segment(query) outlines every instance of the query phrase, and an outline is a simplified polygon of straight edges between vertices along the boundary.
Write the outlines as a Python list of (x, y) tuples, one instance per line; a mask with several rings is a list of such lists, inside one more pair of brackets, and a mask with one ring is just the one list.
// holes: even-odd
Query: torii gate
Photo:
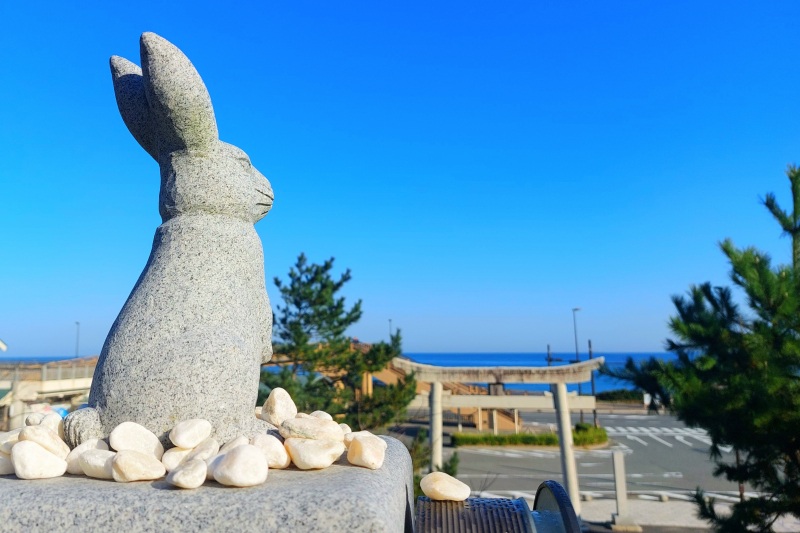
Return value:
[[(447, 405), (443, 405), (443, 383), (499, 383), (550, 384), (554, 392), (563, 477), (576, 514), (580, 515), (580, 499), (574, 453), (569, 406), (567, 400), (566, 384), (587, 382), (591, 379), (591, 373), (604, 363), (603, 356), (590, 360), (566, 365), (543, 367), (443, 367), (418, 363), (402, 358), (395, 358), (391, 364), (409, 373), (414, 371), (417, 381), (430, 383), (431, 457), (431, 467), (442, 465), (442, 407), (476, 406), (492, 408), (534, 408), (551, 407), (549, 399), (527, 396), (501, 396), (491, 397), (471, 395), (447, 395)], [(579, 408), (594, 409), (594, 396), (576, 398), (574, 403), (580, 403)]]

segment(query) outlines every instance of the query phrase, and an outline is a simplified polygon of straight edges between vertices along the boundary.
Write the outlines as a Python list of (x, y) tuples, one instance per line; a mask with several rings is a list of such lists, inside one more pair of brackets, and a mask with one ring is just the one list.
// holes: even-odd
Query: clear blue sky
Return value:
[(222, 139), (243, 148), (274, 186), (276, 206), (257, 226), (264, 245), (268, 290), (278, 300), (272, 277), (284, 277), (300, 251), (316, 263), (335, 255), (337, 267), (353, 269), (347, 299), (363, 298), (364, 318), (350, 333), (366, 341), (385, 339), (391, 322), (403, 330), (405, 351), (520, 351), (573, 351), (572, 308), (576, 306), (581, 349), (589, 338), (597, 351), (661, 351), (672, 309), (670, 298), (698, 282), (728, 283), (726, 263), (716, 244), (725, 237), (768, 250), (779, 263), (788, 261), (788, 244), (758, 201), (771, 190), (790, 208), (786, 164), (800, 161), (800, 3), (794, 2), (202, 2), (3, 2), (0, 6), (0, 244), (0, 336), (10, 347), (4, 356), (74, 356), (77, 320), (81, 323), (80, 354), (96, 354), (147, 259), (158, 218), (158, 166), (132, 139), (116, 110), (107, 57), (117, 53), (139, 64), (138, 39), (142, 31), (155, 31), (180, 47), (196, 65), (211, 94)]

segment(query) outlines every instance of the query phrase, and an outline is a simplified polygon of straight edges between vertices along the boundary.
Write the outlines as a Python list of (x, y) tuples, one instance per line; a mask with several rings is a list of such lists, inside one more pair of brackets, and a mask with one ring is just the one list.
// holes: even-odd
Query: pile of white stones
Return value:
[(71, 450), (64, 440), (63, 420), (56, 414), (27, 416), (25, 427), (0, 434), (0, 475), (14, 474), (20, 479), (41, 479), (61, 476), (66, 473), (122, 482), (156, 480), (166, 476), (166, 481), (177, 487), (190, 489), (199, 487), (209, 479), (228, 486), (245, 487), (262, 484), (266, 481), (269, 469), (283, 469), (292, 464), (303, 470), (328, 468), (347, 451), (347, 460), (354, 465), (376, 470), (383, 465), (387, 442), (367, 431), (354, 432), (345, 424), (336, 423), (328, 413), (320, 411), (309, 414), (299, 413), (292, 399), (284, 389), (274, 388), (262, 409), (261, 418), (279, 428), (281, 438), (265, 432), (251, 437), (242, 435), (221, 446), (211, 435), (211, 423), (201, 418), (181, 421), (168, 434), (173, 447), (165, 451), (157, 436), (142, 426), (133, 422), (125, 422), (116, 427), (107, 440), (91, 439)]

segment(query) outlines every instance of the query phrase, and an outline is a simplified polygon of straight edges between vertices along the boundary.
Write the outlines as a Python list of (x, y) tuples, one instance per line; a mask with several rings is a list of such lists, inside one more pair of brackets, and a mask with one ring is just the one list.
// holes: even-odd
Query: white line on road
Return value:
[(694, 444), (688, 441), (685, 437), (681, 436), (675, 436), (676, 440), (677, 440), (682, 443), (688, 445), (686, 446), (694, 447)]
[(648, 436), (659, 442), (671, 448), (673, 445), (665, 440), (655, 435), (650, 435)]
[(629, 440), (633, 440), (638, 442), (646, 446), (649, 444), (637, 436), (632, 435), (628, 435), (627, 437)]

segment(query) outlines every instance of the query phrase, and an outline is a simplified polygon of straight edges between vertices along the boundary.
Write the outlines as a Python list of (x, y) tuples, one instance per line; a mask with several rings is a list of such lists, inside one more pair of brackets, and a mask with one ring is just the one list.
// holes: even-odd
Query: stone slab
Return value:
[(119, 483), (69, 475), (47, 480), (24, 481), (12, 476), (0, 476), (0, 529), (5, 532), (57, 531), (61, 532), (122, 531), (129, 533), (164, 531), (183, 532), (235, 531), (239, 532), (302, 531), (331, 532), (413, 532), (413, 487), (411, 458), (404, 445), (393, 437), (383, 437), (388, 443), (384, 465), (376, 471), (349, 465), (344, 457), (328, 469), (317, 471), (301, 471), (293, 467), (285, 470), (270, 470), (266, 484), (250, 488), (231, 488), (212, 482), (194, 490), (176, 489), (162, 480), (151, 482)]

